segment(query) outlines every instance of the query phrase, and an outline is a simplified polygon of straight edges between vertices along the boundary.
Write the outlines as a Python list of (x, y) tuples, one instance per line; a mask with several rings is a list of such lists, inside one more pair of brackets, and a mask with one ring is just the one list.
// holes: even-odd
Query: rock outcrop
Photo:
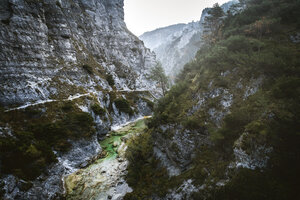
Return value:
[(167, 75), (174, 77), (182, 69), (184, 65), (192, 59), (201, 45), (202, 25), (199, 21), (186, 24), (179, 24), (166, 27), (162, 28), (149, 32), (145, 33), (139, 37), (144, 41), (145, 45), (155, 52), (157, 56), (157, 58), (162, 64), (164, 68)]
[(124, 21), (123, 0), (75, 0), (71, 1), (63, 0), (23, 0), (2, 0), (0, 7), (1, 12), (0, 41), (1, 45), (0, 58), (0, 103), (5, 106), (16, 104), (22, 104), (33, 101), (64, 97), (73, 94), (99, 90), (112, 90), (106, 79), (110, 74), (115, 83), (115, 87), (120, 90), (151, 89), (151, 85), (145, 77), (149, 69), (155, 62), (155, 55), (148, 49), (144, 47), (142, 42), (127, 29)]
[[(2, 0), (0, 6), (0, 111), (1, 115), (0, 130), (1, 141), (19, 140), (15, 136), (18, 131), (27, 131), (38, 122), (42, 126), (44, 118), (48, 118), (48, 123), (53, 124), (62, 119), (59, 113), (64, 117), (70, 112), (79, 114), (88, 113), (92, 118), (94, 125), (95, 133), (86, 138), (84, 131), (79, 138), (65, 138), (65, 142), (71, 145), (67, 151), (58, 151), (44, 138), (32, 138), (31, 142), (39, 153), (40, 149), (35, 147), (40, 141), (45, 142), (50, 150), (49, 154), (54, 153), (55, 161), (40, 168), (41, 174), (33, 180), (25, 180), (12, 170), (12, 174), (2, 173), (2, 168), (6, 163), (1, 160), (0, 167), (1, 172), (0, 187), (0, 195), (7, 199), (51, 199), (60, 198), (64, 192), (62, 177), (86, 166), (101, 153), (101, 148), (98, 142), (112, 127), (151, 113), (152, 93), (156, 86), (147, 79), (147, 75), (156, 62), (155, 54), (145, 47), (143, 43), (128, 30), (124, 21), (123, 0)], [(33, 119), (25, 115), (29, 110), (39, 114)], [(25, 116), (17, 122), (8, 119), (12, 116)], [(26, 166), (12, 166), (20, 171)]]

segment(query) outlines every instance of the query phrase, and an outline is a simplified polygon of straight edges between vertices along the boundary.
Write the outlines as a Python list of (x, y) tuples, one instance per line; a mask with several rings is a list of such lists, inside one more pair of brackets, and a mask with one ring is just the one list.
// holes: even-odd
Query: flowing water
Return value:
[(102, 152), (99, 159), (87, 167), (79, 170), (71, 174), (64, 178), (65, 182), (66, 195), (67, 199), (103, 200), (110, 199), (116, 200), (123, 198), (128, 192), (132, 192), (132, 190), (125, 181), (125, 177), (127, 173), (128, 162), (125, 157), (125, 153), (127, 148), (127, 143), (129, 139), (142, 133), (146, 127), (145, 122), (146, 117), (142, 118), (130, 123), (125, 124), (117, 129), (113, 129), (100, 144), (102, 148)]

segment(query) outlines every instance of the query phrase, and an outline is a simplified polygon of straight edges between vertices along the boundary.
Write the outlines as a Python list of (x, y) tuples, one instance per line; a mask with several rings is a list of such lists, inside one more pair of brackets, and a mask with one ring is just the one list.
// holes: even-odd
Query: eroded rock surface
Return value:
[(79, 170), (65, 178), (66, 195), (67, 199), (91, 199), (95, 200), (99, 199), (103, 200), (107, 199), (120, 200), (128, 193), (133, 191), (132, 190), (125, 181), (125, 176), (127, 173), (128, 162), (125, 156), (127, 146), (126, 142), (132, 137), (134, 137), (143, 131), (144, 124), (143, 119), (140, 119), (136, 122), (132, 122), (108, 134), (106, 138), (101, 142), (101, 146), (105, 149), (105, 156), (86, 168)]
[(14, 104), (24, 104), (30, 101), (34, 101), (65, 97), (72, 94), (88, 92), (99, 90), (111, 90), (111, 85), (106, 81), (108, 73), (115, 82), (113, 86), (120, 90), (151, 89), (153, 85), (144, 77), (155, 62), (155, 55), (148, 49), (144, 47), (142, 42), (127, 29), (124, 21), (123, 0), (97, 0), (93, 1), (81, 0), (56, 0), (35, 1), (27, 0), (2, 0), (0, 7), (1, 12), (0, 41), (1, 46), (0, 57), (0, 104), (7, 106)]

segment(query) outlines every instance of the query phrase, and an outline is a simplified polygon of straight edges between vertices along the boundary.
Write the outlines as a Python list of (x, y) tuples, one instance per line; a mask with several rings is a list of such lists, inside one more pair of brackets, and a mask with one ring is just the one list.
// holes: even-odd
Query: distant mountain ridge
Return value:
[[(182, 23), (156, 29), (157, 30), (147, 32), (141, 35), (139, 38), (144, 41), (145, 46), (149, 48), (156, 53), (157, 58), (162, 64), (166, 72), (169, 76), (173, 77), (182, 69), (184, 65), (192, 59), (202, 44), (202, 40), (201, 36), (203, 32), (203, 23), (205, 18), (208, 14), (209, 8), (205, 8), (202, 12), (200, 20), (195, 22), (194, 21), (186, 24), (182, 24)], [(226, 13), (230, 6), (238, 2), (237, 0), (233, 0), (226, 3), (221, 6)]]

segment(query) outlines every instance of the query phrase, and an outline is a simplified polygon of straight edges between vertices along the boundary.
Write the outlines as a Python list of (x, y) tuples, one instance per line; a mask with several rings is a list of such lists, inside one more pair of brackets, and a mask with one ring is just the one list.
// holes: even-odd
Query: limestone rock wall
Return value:
[(115, 87), (120, 90), (151, 89), (151, 85), (145, 77), (148, 71), (155, 63), (155, 55), (145, 48), (142, 42), (127, 29), (124, 21), (123, 0), (6, 0), (2, 0), (0, 7), (0, 42), (1, 46), (0, 55), (0, 104), (7, 106), (15, 104), (22, 104), (33, 101), (65, 97), (72, 94), (100, 90), (110, 90), (111, 86), (106, 82), (107, 74), (111, 74), (115, 82)]

